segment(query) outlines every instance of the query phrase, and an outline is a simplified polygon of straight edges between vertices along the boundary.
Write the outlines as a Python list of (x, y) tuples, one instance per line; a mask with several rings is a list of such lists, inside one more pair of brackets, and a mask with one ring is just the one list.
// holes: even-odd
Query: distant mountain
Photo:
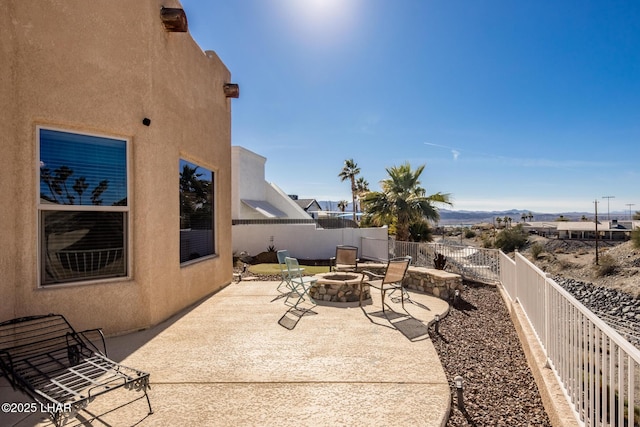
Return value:
[[(341, 210), (338, 207), (338, 205), (339, 201), (318, 201), (317, 199), (317, 203), (319, 204), (323, 211), (326, 211), (337, 212)], [(345, 210), (345, 212), (352, 212), (353, 210), (352, 205), (354, 204), (351, 202), (349, 202)]]
[(495, 218), (501, 218), (508, 217), (512, 218), (513, 223), (521, 222), (523, 214), (527, 215), (531, 212), (533, 216), (532, 221), (553, 221), (562, 216), (568, 220), (579, 220), (584, 216), (588, 218), (593, 217), (593, 213), (583, 212), (547, 213), (534, 212), (525, 210), (519, 210), (515, 209), (500, 211), (467, 211), (463, 210), (457, 211), (444, 209), (440, 209), (440, 224), (473, 224), (485, 222), (492, 223)]
[[(457, 210), (439, 209), (440, 215), (440, 224), (448, 225), (463, 224), (492, 223), (495, 218), (501, 218), (508, 217), (512, 218), (514, 224), (522, 221), (522, 214), (528, 215), (531, 212), (534, 218), (530, 221), (555, 221), (558, 217), (562, 216), (568, 220), (580, 220), (583, 216), (589, 218), (593, 218), (594, 212), (575, 212), (547, 213), (535, 212), (527, 210), (520, 210), (516, 209), (497, 211), (479, 211)], [(339, 211), (338, 206), (338, 201), (317, 201), (324, 211)], [(352, 203), (349, 203), (344, 212), (352, 212)]]

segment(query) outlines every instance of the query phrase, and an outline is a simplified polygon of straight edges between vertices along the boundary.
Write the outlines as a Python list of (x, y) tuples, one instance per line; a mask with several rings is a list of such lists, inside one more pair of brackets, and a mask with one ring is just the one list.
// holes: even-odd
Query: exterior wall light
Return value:
[(224, 86), (224, 92), (226, 97), (229, 98), (239, 98), (239, 85), (234, 83), (225, 83)]
[(188, 24), (186, 14), (183, 9), (177, 8), (169, 8), (161, 7), (161, 19), (166, 32), (188, 32)]
[(454, 383), (456, 388), (457, 394), (457, 401), (459, 410), (464, 411), (463, 387), (464, 380), (461, 376), (457, 375), (454, 379)]

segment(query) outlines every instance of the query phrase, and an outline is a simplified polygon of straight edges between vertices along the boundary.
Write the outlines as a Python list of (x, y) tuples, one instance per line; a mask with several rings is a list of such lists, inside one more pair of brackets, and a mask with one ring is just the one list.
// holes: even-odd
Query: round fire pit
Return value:
[[(310, 296), (317, 302), (339, 303), (355, 303), (360, 301), (360, 285), (362, 281), (363, 275), (359, 273), (345, 272), (330, 272), (328, 273), (322, 273), (315, 276), (318, 280), (311, 288), (309, 292)], [(371, 299), (370, 292), (368, 283), (362, 283), (363, 301)]]

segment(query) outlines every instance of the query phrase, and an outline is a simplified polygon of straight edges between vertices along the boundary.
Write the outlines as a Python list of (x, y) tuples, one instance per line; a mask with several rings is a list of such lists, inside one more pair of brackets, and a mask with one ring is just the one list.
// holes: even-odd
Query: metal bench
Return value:
[[(15, 390), (22, 391), (39, 404), (43, 411), (47, 412), (55, 425), (60, 426), (76, 416), (78, 411), (86, 407), (95, 397), (122, 387), (145, 393), (134, 400), (146, 397), (150, 415), (152, 411), (147, 391), (149, 384), (149, 373), (130, 368), (108, 359), (104, 337), (100, 329), (76, 332), (62, 315), (51, 314), (13, 319), (0, 323), (0, 371), (8, 380)], [(101, 349), (89, 337), (93, 335), (98, 339)]]

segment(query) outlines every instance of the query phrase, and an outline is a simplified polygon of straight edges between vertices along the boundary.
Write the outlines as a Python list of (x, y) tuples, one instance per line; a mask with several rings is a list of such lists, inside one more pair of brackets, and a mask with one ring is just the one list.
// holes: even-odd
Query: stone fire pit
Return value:
[[(342, 303), (350, 303), (359, 302), (360, 298), (360, 284), (364, 275), (359, 273), (345, 272), (331, 272), (314, 275), (318, 280), (311, 288), (309, 292), (310, 296), (317, 302)], [(363, 285), (363, 301), (371, 299), (369, 284), (365, 282)]]

